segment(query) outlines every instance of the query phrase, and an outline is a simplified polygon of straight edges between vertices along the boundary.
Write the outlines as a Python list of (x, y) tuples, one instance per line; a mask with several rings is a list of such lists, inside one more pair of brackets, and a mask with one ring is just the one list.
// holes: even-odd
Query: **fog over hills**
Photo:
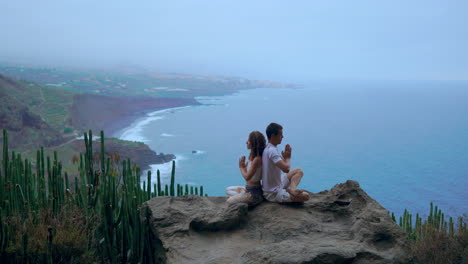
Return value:
[(468, 41), (466, 12), (468, 8), (468, 2), (459, 0), (439, 1), (431, 0), (375, 2), (370, 0), (323, 2), (301, 0), (292, 2), (266, 0), (225, 2), (211, 1), (161, 1), (143, 0), (136, 3), (125, 1), (68, 1), (47, 0), (43, 1), (4, 1), (0, 17), (0, 34), (5, 41), (0, 42), (0, 61), (51, 66), (109, 67), (116, 65), (134, 65), (153, 71), (198, 74), (240, 76), (253, 79), (296, 81), (323, 79), (462, 80), (468, 80)]

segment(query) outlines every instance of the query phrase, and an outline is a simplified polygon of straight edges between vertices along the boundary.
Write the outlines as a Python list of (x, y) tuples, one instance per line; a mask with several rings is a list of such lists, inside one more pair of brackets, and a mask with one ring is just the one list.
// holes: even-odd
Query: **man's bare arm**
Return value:
[(279, 168), (285, 173), (289, 173), (290, 169), (290, 161), (288, 158), (287, 160), (285, 159), (286, 160), (281, 160), (274, 164)]
[(282, 153), (283, 160), (278, 161), (278, 162), (274, 164), (279, 168), (285, 173), (289, 173), (290, 169), (290, 161), (291, 157), (292, 149), (288, 143), (285, 147), (285, 149)]

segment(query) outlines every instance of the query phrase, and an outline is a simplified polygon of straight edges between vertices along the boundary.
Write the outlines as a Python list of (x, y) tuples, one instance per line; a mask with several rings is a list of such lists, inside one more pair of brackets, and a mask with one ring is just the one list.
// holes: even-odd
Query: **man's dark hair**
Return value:
[(279, 129), (280, 130), (284, 128), (280, 125), (276, 123), (271, 123), (267, 126), (266, 130), (266, 134), (268, 139), (269, 140), (273, 134), (276, 135), (280, 134), (279, 133)]

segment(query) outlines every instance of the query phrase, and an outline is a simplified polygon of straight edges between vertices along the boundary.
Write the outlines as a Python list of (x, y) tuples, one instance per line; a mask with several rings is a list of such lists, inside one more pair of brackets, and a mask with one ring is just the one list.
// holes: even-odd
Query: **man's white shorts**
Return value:
[(291, 202), (291, 198), (289, 193), (285, 189), (289, 187), (290, 183), (288, 179), (286, 174), (282, 174), (281, 179), (281, 184), (276, 192), (264, 192), (263, 195), (265, 199), (271, 202), (280, 202), (278, 203), (285, 202)]

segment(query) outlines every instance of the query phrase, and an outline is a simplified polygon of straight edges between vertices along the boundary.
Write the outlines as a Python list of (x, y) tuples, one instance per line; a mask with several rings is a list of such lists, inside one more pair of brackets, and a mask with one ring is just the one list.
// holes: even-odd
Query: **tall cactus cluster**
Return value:
[[(99, 160), (94, 159), (92, 131), (85, 133), (84, 140), (87, 152), (80, 154), (79, 173), (74, 179), (74, 189), (70, 184), (67, 173), (62, 173), (62, 166), (55, 151), (53, 158), (45, 157), (43, 148), (38, 149), (34, 171), (32, 162), (27, 159), (23, 160), (20, 154), (13, 152), (9, 153), (7, 132), (3, 129), (3, 157), (0, 170), (0, 259), (5, 256), (9, 246), (17, 239), (15, 232), (9, 224), (9, 218), (20, 217), (24, 220), (29, 219), (37, 222), (38, 214), (43, 210), (52, 210), (52, 217), (59, 217), (60, 212), (67, 210), (71, 205), (79, 207), (85, 212), (87, 245), (89, 250), (94, 249), (101, 261), (116, 263), (155, 263), (159, 257), (154, 255), (153, 242), (149, 224), (150, 220), (150, 213), (148, 207), (139, 208), (143, 202), (157, 196), (170, 196), (191, 194), (204, 195), (202, 187), (184, 186), (175, 183), (175, 164), (173, 161), (170, 185), (166, 185), (162, 188), (159, 171), (157, 171), (157, 183), (151, 185), (151, 171), (147, 175), (147, 181), (142, 183), (140, 169), (128, 159), (117, 165), (105, 154), (104, 134), (101, 130), (100, 151)], [(42, 261), (49, 263), (53, 262), (54, 230), (49, 227), (43, 240), (47, 249)], [(23, 257), (28, 253), (28, 233), (24, 232), (21, 243)]]
[[(436, 206), (431, 202), (430, 205), (430, 210), (427, 219), (423, 219), (419, 214), (416, 214), (413, 222), (413, 216), (410, 212), (405, 209), (403, 215), (399, 217), (398, 223), (407, 233), (409, 238), (417, 240), (425, 237), (431, 234), (436, 233), (441, 233), (446, 234), (452, 237), (458, 233), (463, 232), (468, 232), (467, 225), (464, 221), (463, 217), (458, 217), (458, 221), (456, 224), (452, 217), (449, 217), (447, 221), (445, 216), (441, 209)], [(392, 219), (396, 222), (394, 214), (392, 212)]]

